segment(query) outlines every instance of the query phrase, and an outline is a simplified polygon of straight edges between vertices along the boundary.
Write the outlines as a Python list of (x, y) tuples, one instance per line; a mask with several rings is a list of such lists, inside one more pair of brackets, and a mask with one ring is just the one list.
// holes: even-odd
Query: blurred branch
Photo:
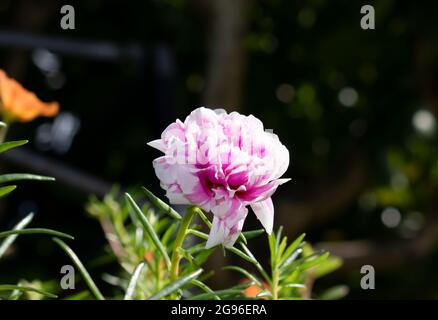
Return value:
[(135, 44), (124, 46), (110, 42), (90, 40), (78, 40), (68, 39), (64, 37), (48, 36), (44, 36), (31, 33), (18, 32), (10, 30), (0, 32), (0, 46), (14, 47), (20, 49), (26, 49), (43, 48), (61, 54), (70, 55), (103, 61), (112, 62), (119, 62), (127, 59), (137, 61), (143, 58), (144, 54), (143, 49), (139, 46)]
[(65, 165), (57, 161), (41, 155), (26, 148), (24, 147), (19, 149), (11, 150), (7, 153), (3, 153), (0, 157), (0, 161), (6, 163), (19, 166), (31, 172), (55, 177), (60, 182), (67, 186), (80, 190), (82, 192), (89, 194), (94, 194), (97, 196), (102, 197), (110, 192), (112, 187), (111, 183), (77, 169)]
[(244, 39), (246, 31), (247, 20), (246, 16), (249, 6), (250, 0), (225, 0), (217, 1), (211, 0), (207, 2), (212, 16), (211, 30), (208, 35), (210, 40), (209, 55), (206, 77), (207, 79), (207, 84), (203, 100), (205, 105), (212, 107), (221, 107), (230, 108), (230, 110), (239, 110), (241, 101), (243, 82), (243, 76), (245, 61), (245, 54)]
[(389, 269), (395, 266), (399, 266), (406, 263), (411, 263), (427, 256), (433, 250), (438, 246), (438, 219), (435, 218), (427, 223), (426, 227), (420, 232), (416, 238), (412, 239), (385, 244), (363, 240), (336, 242), (323, 242), (316, 245), (315, 248), (327, 250), (333, 255), (343, 257), (344, 263), (341, 269), (345, 271), (354, 270), (359, 270), (360, 267), (367, 264), (371, 265), (380, 270)]
[[(337, 163), (334, 167), (342, 167), (341, 175), (336, 177), (327, 176), (310, 183), (310, 190), (306, 191), (306, 196), (295, 199), (289, 198), (278, 204), (277, 225), (283, 225), (289, 234), (294, 234), (313, 228), (323, 225), (342, 213), (344, 208), (353, 202), (357, 198), (357, 194), (361, 191), (367, 180), (367, 171), (365, 161), (363, 155), (357, 151), (353, 151), (342, 163)], [(328, 172), (339, 172), (339, 170), (328, 170)]]

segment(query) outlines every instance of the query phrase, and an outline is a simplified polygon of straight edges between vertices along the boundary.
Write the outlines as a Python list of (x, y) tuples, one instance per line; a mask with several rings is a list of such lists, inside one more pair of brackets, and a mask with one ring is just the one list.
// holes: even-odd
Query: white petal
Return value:
[(177, 165), (176, 179), (178, 184), (182, 190), (184, 194), (191, 194), (200, 183), (199, 178), (195, 175), (196, 174), (191, 172), (191, 167), (187, 165)]
[(226, 246), (233, 246), (235, 242), (240, 234), (246, 217), (246, 214), (232, 226), (227, 225), (227, 221), (219, 218), (215, 216), (213, 219), (212, 227), (206, 245), (206, 249), (213, 247), (217, 245), (222, 244)]
[(164, 153), (165, 153), (166, 149), (166, 147), (162, 140), (163, 139), (158, 139), (151, 141), (146, 144), (148, 145)]
[(258, 118), (251, 114), (250, 115), (246, 117), (248, 124), (249, 127), (252, 132), (262, 132), (264, 131), (264, 127), (262, 122)]
[(274, 210), (273, 203), (271, 198), (267, 198), (267, 199), (259, 202), (253, 203), (251, 204), (251, 208), (252, 208), (255, 214), (260, 221), (263, 226), (268, 234), (272, 233), (274, 217)]
[(214, 111), (208, 108), (202, 107), (201, 107), (192, 111), (189, 116), (187, 116), (186, 120), (185, 118), (184, 125), (187, 126), (191, 123), (195, 123), (203, 128), (211, 127), (213, 125), (214, 127), (217, 123), (217, 120), (218, 116)]
[(175, 172), (176, 166), (172, 163), (173, 159), (169, 157), (163, 156), (153, 160), (153, 166), (155, 170), (155, 172), (157, 176), (163, 184), (168, 185), (172, 184), (176, 182), (176, 170)]
[(278, 179), (274, 181), (273, 181), (276, 185), (277, 186), (281, 185), (291, 180), (291, 178), (281, 178), (283, 179)]
[(206, 249), (211, 248), (217, 245), (225, 242), (226, 238), (226, 233), (225, 222), (219, 218), (215, 216), (214, 216), (211, 229), (209, 235), (206, 245)]
[(216, 114), (220, 116), (222, 115), (226, 115), (227, 113), (228, 112), (224, 109), (222, 108), (218, 108), (213, 110)]
[(232, 206), (232, 201), (222, 201), (212, 207), (212, 213), (216, 216), (221, 219), (225, 219), (227, 214), (229, 214), (229, 212)]
[(287, 170), (289, 165), (290, 159), (289, 151), (288, 150), (284, 145), (281, 145), (276, 148), (276, 165), (277, 169), (273, 178), (276, 179), (282, 176)]
[(240, 219), (235, 225), (235, 228), (230, 229), (224, 242), (224, 245), (227, 246), (233, 246), (236, 241), (242, 230), (243, 226), (246, 217), (246, 213), (245, 216)]
[(184, 205), (192, 204), (191, 203), (183, 194), (181, 189), (180, 189), (178, 185), (175, 184), (166, 189), (166, 196), (171, 204)]

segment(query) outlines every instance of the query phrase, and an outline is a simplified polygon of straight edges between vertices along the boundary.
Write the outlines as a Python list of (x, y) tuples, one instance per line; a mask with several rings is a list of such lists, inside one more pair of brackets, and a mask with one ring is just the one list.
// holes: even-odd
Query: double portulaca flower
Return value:
[(213, 110), (202, 107), (195, 110), (182, 122), (178, 120), (167, 127), (162, 134), (160, 139), (148, 143), (165, 154), (153, 161), (154, 168), (169, 201), (173, 204), (193, 204), (213, 213), (214, 219), (207, 244), (208, 248), (218, 244), (233, 245), (241, 231), (248, 212), (247, 208), (249, 204), (268, 234), (272, 233), (274, 214), (274, 209), (271, 196), (279, 185), (290, 179), (279, 179), (287, 170), (289, 163), (289, 152), (275, 134), (265, 130), (261, 121), (253, 116), (245, 116), (235, 112), (228, 114), (223, 110)]

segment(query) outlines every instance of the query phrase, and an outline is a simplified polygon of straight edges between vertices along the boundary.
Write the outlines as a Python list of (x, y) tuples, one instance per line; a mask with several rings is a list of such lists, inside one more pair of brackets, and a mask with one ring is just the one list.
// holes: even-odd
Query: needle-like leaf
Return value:
[(8, 185), (10, 186), (5, 186), (0, 188), (0, 197), (4, 197), (5, 196), (11, 192), (16, 189), (16, 185)]
[[(1, 243), (0, 248), (0, 259), (3, 255), (15, 240), (18, 236), (18, 234), (13, 234), (9, 236)], [(32, 220), (35, 214), (31, 213), (28, 215), (19, 222), (17, 223), (13, 229), (14, 230), (20, 230), (26, 227)]]
[(288, 246), (282, 257), (282, 258), (279, 263), (280, 265), (284, 263), (284, 262), (298, 247), (302, 242), (305, 236), (305, 233), (303, 233)]
[(24, 180), (30, 180), (49, 181), (55, 181), (55, 178), (51, 177), (37, 175), (24, 173), (19, 173), (15, 174), (6, 174), (0, 175), (0, 183), (4, 183), (13, 181)]
[(3, 284), (4, 285), (0, 285), (0, 291), (15, 291), (13, 290), (22, 291), (29, 291), (38, 293), (44, 296), (46, 296), (50, 298), (57, 298), (57, 296), (53, 294), (43, 290), (31, 287), (28, 287), (24, 286)]
[(258, 263), (251, 257), (246, 254), (240, 250), (234, 247), (225, 246), (224, 248), (229, 251), (237, 255), (243, 259), (253, 264), (254, 264)]
[(0, 144), (0, 153), (2, 153), (8, 150), (24, 145), (28, 143), (28, 140), (20, 140), (16, 141), (12, 141), (6, 142)]
[(250, 273), (241, 267), (235, 266), (230, 265), (230, 266), (223, 267), (224, 270), (233, 270), (241, 273), (241, 274), (255, 283), (261, 288), (263, 288), (263, 286), (261, 282), (254, 276)]
[(146, 233), (148, 234), (152, 241), (155, 246), (162, 256), (168, 268), (170, 268), (171, 263), (167, 252), (153, 228), (151, 224), (145, 215), (133, 199), (127, 192), (125, 195), (129, 205), (132, 209), (142, 224), (144, 228)]
[(250, 250), (242, 243), (240, 243), (240, 245), (245, 253), (247, 255), (252, 259), (255, 266), (260, 273), (267, 282), (270, 282), (270, 278), (262, 266), (254, 256)]
[(210, 288), (201, 281), (195, 279), (191, 281), (192, 284), (198, 287), (207, 293), (212, 295), (212, 299), (215, 300), (220, 300), (220, 299), (211, 288)]
[(132, 300), (133, 296), (134, 295), (136, 286), (139, 279), (142, 271), (145, 265), (144, 261), (143, 263), (142, 261), (136, 268), (133, 273), (131, 278), (127, 289), (124, 298), (124, 300)]
[(151, 203), (161, 210), (162, 211), (174, 218), (178, 220), (182, 219), (181, 215), (177, 212), (171, 207), (167, 204), (157, 197), (145, 187), (142, 187), (142, 189), (145, 194)]
[(67, 238), (72, 240), (75, 238), (74, 237), (68, 234), (53, 230), (49, 229), (41, 228), (27, 228), (29, 229), (16, 230), (12, 230), (0, 232), (0, 238), (7, 237), (11, 235), (20, 234), (45, 234), (58, 237)]
[(212, 293), (205, 293), (193, 296), (188, 299), (191, 300), (210, 300), (215, 298), (213, 297), (219, 297), (220, 299), (229, 298), (236, 296), (241, 295), (242, 291), (243, 290), (233, 289), (227, 289), (223, 290), (219, 290)]
[(242, 233), (247, 240), (249, 240), (261, 235), (266, 232), (265, 231), (264, 229), (256, 229), (258, 230), (254, 230), (242, 232)]
[(319, 253), (320, 255), (316, 258), (306, 262), (300, 265), (299, 268), (302, 271), (309, 269), (319, 264), (328, 258), (329, 254), (329, 252), (322, 253), (324, 254)]
[(66, 243), (61, 240), (57, 238), (53, 238), (53, 241), (61, 247), (67, 254), (79, 270), (90, 290), (98, 300), (105, 300), (105, 299), (99, 290), (86, 269), (80, 260), (74, 252)]
[(204, 240), (208, 240), (208, 236), (207, 234), (197, 230), (193, 229), (189, 229), (188, 232), (188, 233), (198, 237)]
[(165, 287), (153, 296), (148, 299), (150, 300), (158, 300), (167, 296), (177, 291), (183, 287), (185, 285), (195, 279), (201, 274), (203, 270), (199, 269), (185, 276), (183, 276), (178, 279)]
[(201, 219), (206, 225), (210, 230), (212, 226), (212, 224), (209, 220), (205, 214), (200, 208), (196, 207), (194, 207), (193, 210), (198, 214)]

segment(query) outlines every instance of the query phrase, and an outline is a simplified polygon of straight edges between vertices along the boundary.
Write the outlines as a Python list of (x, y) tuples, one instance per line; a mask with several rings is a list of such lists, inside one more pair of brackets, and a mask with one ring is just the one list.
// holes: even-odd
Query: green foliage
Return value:
[[(50, 229), (40, 228), (26, 228), (31, 222), (33, 218), (33, 214), (31, 213), (20, 221), (12, 230), (0, 232), (0, 238), (6, 238), (0, 245), (0, 259), (1, 259), (19, 235), (24, 234), (36, 235), (37, 234), (48, 235), (62, 237), (70, 239), (74, 239), (71, 235)], [(11, 294), (7, 296), (0, 295), (0, 300), (3, 299), (17, 300), (23, 297), (23, 293), (26, 293), (32, 297), (31, 292), (37, 293), (39, 298), (40, 294), (44, 297), (53, 298), (57, 298), (57, 296), (42, 289), (34, 286), (23, 285), (19, 283), (16, 285), (0, 285), (0, 293), (3, 291), (11, 291)]]
[[(282, 230), (281, 226), (277, 233), (273, 233), (268, 237), (270, 252), (270, 269), (268, 273), (257, 260), (244, 243), (239, 243), (243, 251), (233, 248), (227, 248), (231, 251), (254, 265), (259, 275), (257, 276), (238, 266), (228, 266), (223, 269), (239, 272), (242, 276), (251, 281), (257, 286), (258, 293), (257, 298), (281, 300), (311, 298), (311, 285), (316, 279), (336, 270), (342, 263), (340, 259), (336, 257), (329, 257), (329, 253), (321, 251), (313, 252), (310, 246), (303, 241), (305, 234), (303, 234), (288, 245), (286, 236), (282, 237)], [(339, 293), (336, 297), (340, 297)]]
[[(222, 248), (252, 264), (257, 271), (257, 276), (238, 265), (224, 267), (231, 272), (239, 272), (247, 281), (223, 290), (214, 290), (207, 285), (207, 281), (214, 274), (203, 267), (209, 257), (218, 247), (206, 249), (206, 243), (212, 223), (201, 209), (194, 206), (188, 207), (184, 217), (145, 188), (141, 189), (149, 202), (140, 205), (129, 192), (120, 200), (116, 189), (102, 200), (92, 198), (86, 208), (89, 213), (100, 221), (109, 244), (110, 254), (102, 259), (115, 258), (121, 267), (118, 275), (104, 274), (101, 278), (117, 288), (108, 296), (112, 299), (123, 299), (127, 300), (140, 299), (267, 299), (295, 299), (309, 297), (299, 290), (309, 291), (308, 285), (310, 275), (315, 279), (332, 271), (340, 265), (340, 259), (328, 260), (328, 253), (314, 252), (303, 243), (304, 234), (287, 246), (287, 237), (281, 238), (281, 229), (268, 237), (271, 256), (270, 261), (270, 272), (266, 271), (247, 246), (249, 240), (263, 234), (265, 230), (251, 230), (240, 234), (236, 246)], [(53, 237), (53, 241), (67, 254), (79, 271), (88, 289), (63, 298), (69, 300), (88, 299), (92, 297), (101, 301), (105, 298), (86, 268), (72, 248), (59, 238), (74, 240), (73, 236), (65, 233), (45, 228), (27, 228), (33, 218), (32, 212), (23, 219), (11, 230), (0, 232), (0, 238), (6, 238), (0, 245), (0, 259), (4, 255), (19, 235), (48, 235)], [(0, 299), (27, 299), (58, 298), (45, 288), (51, 286), (38, 281), (30, 283), (21, 280), (16, 284), (0, 285)], [(28, 174), (2, 174), (0, 178), (0, 183), (22, 180), (54, 180), (53, 178)], [(22, 141), (0, 143), (0, 153), (22, 145), (28, 141)], [(342, 286), (325, 293), (325, 297), (338, 297), (343, 291)], [(15, 189), (15, 185), (0, 187), (0, 197), (8, 194)], [(249, 296), (244, 292), (252, 286), (260, 287), (260, 293), (255, 296)], [(195, 217), (199, 217), (205, 226), (200, 226), (194, 223)]]
[[(204, 271), (203, 265), (216, 248), (205, 249), (208, 235), (191, 222), (197, 214), (209, 229), (211, 223), (203, 212), (198, 207), (189, 207), (182, 219), (172, 219), (160, 208), (161, 213), (157, 213), (146, 204), (140, 207), (128, 193), (124, 200), (115, 200), (115, 192), (101, 200), (92, 199), (87, 207), (88, 212), (100, 220), (104, 228), (112, 253), (117, 259), (123, 271), (117, 276), (107, 274), (103, 279), (120, 288), (111, 295), (111, 299), (195, 299), (295, 299), (310, 298), (308, 283), (335, 270), (340, 264), (340, 260), (336, 258), (329, 260), (328, 253), (314, 251), (303, 242), (304, 234), (288, 245), (286, 237), (281, 237), (281, 229), (268, 237), (271, 257), (269, 272), (265, 270), (246, 245), (248, 239), (261, 235), (261, 230), (248, 231), (239, 238), (235, 247), (224, 247), (224, 249), (235, 254), (253, 265), (258, 275), (254, 274), (240, 266), (228, 266), (223, 269), (242, 274), (246, 282), (221, 290), (213, 290), (205, 283), (213, 273)], [(64, 298), (67, 299), (81, 299), (90, 298), (90, 293), (95, 299), (104, 300), (104, 296), (83, 264), (71, 248), (57, 237), (73, 239), (70, 235), (54, 230), (39, 228), (26, 228), (33, 218), (32, 213), (17, 224), (13, 230), (0, 232), (0, 237), (7, 237), (0, 247), (0, 258), (19, 234), (42, 234), (54, 236), (53, 241), (69, 256), (89, 289)], [(0, 286), (0, 291), (12, 291), (10, 295), (1, 298), (10, 299), (26, 298), (23, 293), (30, 291), (50, 299), (57, 296), (40, 287), (17, 284)], [(345, 291), (345, 287), (336, 287), (320, 296), (332, 298), (341, 296)], [(261, 291), (253, 297), (244, 292), (253, 285)], [(185, 247), (185, 239), (193, 236), (190, 247)]]
[(24, 145), (28, 143), (28, 140), (18, 140), (20, 141), (15, 141), (5, 142), (0, 144), (0, 154), (8, 150)]
[[(19, 285), (0, 285), (0, 291), (14, 291), (23, 292), (30, 291), (35, 292), (44, 296), (46, 296), (50, 298), (57, 298), (57, 296), (53, 294), (37, 288), (21, 286)], [(12, 298), (14, 297), (13, 295)]]
[(132, 300), (133, 295), (135, 291), (136, 287), (142, 271), (145, 265), (144, 261), (143, 263), (142, 261), (136, 268), (133, 273), (127, 289), (125, 295), (124, 300)]
[[(15, 227), (11, 230), (0, 232), (0, 239), (5, 238), (0, 244), (0, 259), (6, 255), (8, 250), (19, 235), (34, 235), (38, 234), (55, 236), (64, 238), (73, 239), (73, 236), (54, 230), (43, 228), (26, 228), (31, 222), (34, 216), (32, 212), (15, 225)], [(57, 298), (57, 296), (42, 289), (35, 286), (29, 286), (25, 281), (21, 281), (16, 285), (4, 284), (0, 284), (0, 300), (5, 299), (16, 300), (26, 296), (29, 298), (38, 298), (40, 297)], [(51, 181), (55, 180), (54, 178), (29, 174), (4, 174), (0, 176), (0, 183), (6, 183), (21, 180), (30, 180)], [(4, 142), (0, 143), (0, 154), (14, 148), (19, 147), (27, 143), (27, 140)], [(16, 185), (10, 185), (6, 186), (0, 187), (0, 197), (4, 197), (16, 189)], [(2, 139), (3, 139), (7, 126), (2, 121), (0, 124), (0, 134)], [(9, 295), (5, 296), (1, 293), (12, 291)], [(37, 294), (36, 296), (31, 293)]]
[[(147, 198), (159, 211), (154, 211), (146, 202), (140, 207), (130, 194), (126, 194), (124, 200), (117, 200), (117, 189), (100, 201), (93, 197), (87, 206), (87, 211), (101, 222), (112, 250), (124, 270), (121, 275), (108, 277), (113, 284), (124, 289), (124, 293), (116, 294), (114, 298), (135, 299), (288, 299), (311, 298), (310, 289), (307, 285), (317, 279), (333, 271), (340, 266), (341, 262), (339, 258), (329, 256), (327, 252), (313, 252), (310, 246), (303, 242), (304, 234), (288, 245), (286, 237), (281, 237), (281, 229), (268, 237), (271, 256), (269, 272), (265, 270), (247, 246), (247, 241), (263, 234), (264, 230), (245, 231), (239, 238), (236, 246), (223, 248), (253, 265), (258, 275), (254, 274), (240, 266), (225, 266), (225, 270), (240, 273), (245, 282), (224, 290), (213, 290), (205, 282), (214, 274), (206, 272), (202, 266), (217, 248), (206, 249), (205, 245), (209, 235), (198, 225), (191, 222), (194, 217), (199, 216), (207, 232), (211, 227), (211, 222), (200, 208), (190, 206), (181, 220), (179, 214), (169, 214), (172, 208), (147, 191)], [(260, 293), (253, 297), (245, 296), (245, 290), (252, 286), (260, 287)], [(326, 293), (326, 297), (339, 297), (343, 290), (339, 289)], [(186, 238), (191, 238), (189, 248), (184, 245)]]
[(49, 177), (37, 175), (22, 173), (18, 173), (20, 174), (8, 174), (0, 175), (0, 183), (4, 183), (21, 180), (30, 180), (49, 181), (55, 181), (55, 179), (51, 177)]
[(161, 255), (165, 262), (168, 267), (170, 267), (170, 259), (166, 251), (157, 234), (153, 228), (151, 224), (147, 218), (129, 194), (125, 194), (130, 207), (133, 211), (138, 219), (141, 223), (145, 231), (152, 241), (155, 247)]
[(5, 196), (9, 194), (11, 192), (16, 189), (16, 186), (14, 185), (9, 185), (11, 186), (0, 187), (0, 198)]
[(150, 202), (159, 209), (168, 214), (173, 218), (177, 219), (181, 219), (181, 217), (177, 211), (176, 211), (164, 202), (157, 197), (145, 187), (142, 187), (142, 189), (145, 194)]
[[(15, 240), (18, 236), (18, 234), (11, 234), (6, 238), (0, 246), (0, 258), (2, 257)], [(31, 213), (20, 221), (13, 229), (14, 231), (19, 230), (21, 230), (27, 226), (32, 220), (34, 215)]]
[(43, 234), (66, 238), (74, 240), (74, 237), (68, 234), (54, 230), (43, 228), (28, 228), (30, 229), (17, 230), (13, 230), (0, 232), (0, 238), (7, 237), (12, 235), (27, 234)]
[(157, 300), (167, 296), (177, 291), (193, 280), (194, 280), (201, 274), (203, 270), (202, 269), (198, 269), (198, 270), (180, 278), (169, 284), (162, 289), (153, 296), (148, 299), (153, 300)]
[[(6, 183), (14, 181), (25, 180), (53, 181), (56, 180), (52, 177), (43, 176), (24, 173), (15, 173), (13, 174), (6, 174), (0, 175), (0, 183)], [(28, 140), (20, 140), (16, 141), (12, 141), (0, 143), (0, 154), (14, 148), (19, 147), (28, 143)], [(16, 186), (7, 186), (0, 188), (0, 197), (4, 196), (14, 190)], [(4, 130), (6, 129), (2, 128)]]
[[(202, 272), (200, 266), (208, 257), (212, 251), (204, 248), (196, 251), (190, 251), (180, 246), (176, 246), (178, 234), (183, 234), (182, 241), (188, 235), (197, 231), (193, 229), (182, 232), (180, 227), (185, 219), (178, 219), (176, 214), (168, 215), (173, 209), (163, 206), (163, 202), (149, 192), (148, 199), (155, 197), (153, 203), (157, 204), (160, 211), (156, 212), (146, 204), (139, 206), (130, 194), (125, 194), (125, 199), (119, 201), (115, 199), (116, 191), (102, 199), (102, 201), (93, 198), (87, 206), (87, 212), (99, 219), (104, 229), (112, 251), (118, 260), (124, 272), (121, 276), (117, 276), (119, 286), (123, 287), (123, 299), (154, 299), (187, 297), (191, 295), (189, 288), (201, 288), (205, 291), (209, 287), (198, 279)], [(171, 276), (171, 270), (178, 270), (176, 278)], [(122, 298), (122, 293), (115, 295), (115, 298)], [(178, 268), (171, 266), (177, 261)], [(180, 259), (184, 259), (184, 263), (179, 265)]]

